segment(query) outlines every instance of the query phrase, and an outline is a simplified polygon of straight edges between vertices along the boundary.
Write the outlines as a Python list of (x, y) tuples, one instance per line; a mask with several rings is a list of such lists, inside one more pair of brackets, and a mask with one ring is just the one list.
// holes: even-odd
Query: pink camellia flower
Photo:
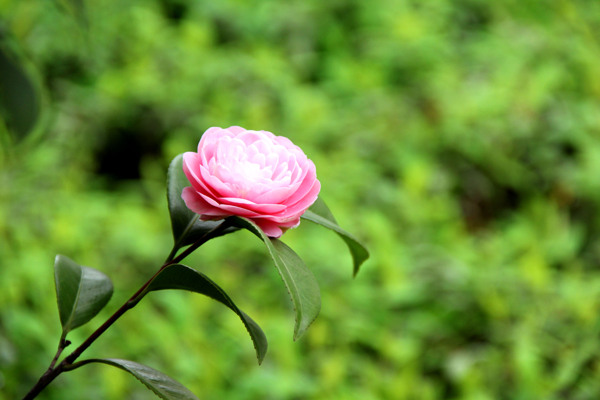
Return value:
[(209, 128), (202, 136), (198, 146), (198, 153), (186, 152), (183, 156), (183, 169), (192, 186), (184, 188), (181, 196), (189, 209), (198, 214), (202, 220), (216, 220), (231, 216), (238, 216), (251, 219), (270, 237), (280, 237), (285, 230), (299, 226), (300, 217), (317, 198), (320, 188), (320, 183), (317, 179), (315, 165), (302, 151), (287, 138), (275, 135), (270, 132), (247, 130), (238, 126), (233, 126), (226, 129), (215, 127)]

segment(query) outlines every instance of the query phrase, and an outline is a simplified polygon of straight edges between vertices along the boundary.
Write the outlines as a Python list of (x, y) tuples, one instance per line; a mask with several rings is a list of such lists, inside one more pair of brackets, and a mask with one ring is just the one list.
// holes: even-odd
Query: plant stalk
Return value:
[(148, 287), (156, 277), (160, 273), (169, 266), (179, 263), (199, 247), (231, 225), (230, 219), (225, 219), (222, 223), (206, 233), (197, 241), (187, 248), (182, 253), (175, 257), (177, 246), (174, 247), (166, 261), (152, 277), (143, 285), (113, 314), (98, 328), (78, 347), (55, 367), (57, 361), (64, 349), (70, 342), (61, 337), (58, 350), (46, 372), (40, 378), (28, 393), (23, 398), (23, 400), (32, 400), (59, 375), (66, 370), (71, 370), (83, 365), (83, 363), (73, 368), (73, 364), (78, 357), (101, 335), (112, 325), (126, 312), (137, 304), (145, 295)]

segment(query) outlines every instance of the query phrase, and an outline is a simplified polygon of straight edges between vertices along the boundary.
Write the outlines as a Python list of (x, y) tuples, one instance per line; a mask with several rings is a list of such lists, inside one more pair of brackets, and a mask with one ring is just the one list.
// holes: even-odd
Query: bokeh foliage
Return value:
[[(479, 0), (411, 1), (407, 0), (197, 1), (174, 0), (138, 1), (0, 0), (2, 48), (31, 80), (49, 117), (39, 117), (39, 129), (25, 137), (3, 109), (0, 139), (0, 400), (22, 396), (47, 366), (60, 332), (52, 284), (54, 254), (61, 253), (113, 277), (116, 291), (105, 312), (73, 335), (73, 342), (82, 337), (154, 272), (171, 247), (164, 181), (168, 164), (175, 155), (195, 148), (201, 133), (210, 126), (238, 125), (287, 135), (315, 161), (326, 201), (341, 224), (366, 242), (373, 256), (353, 280), (350, 259), (340, 238), (306, 221), (282, 238), (311, 266), (322, 288), (322, 314), (302, 339), (293, 343), (288, 297), (262, 246), (245, 231), (216, 240), (194, 256), (194, 263), (227, 290), (237, 304), (254, 317), (268, 335), (271, 350), (260, 368), (238, 318), (216, 303), (185, 293), (159, 293), (146, 299), (89, 350), (89, 357), (132, 358), (172, 375), (204, 399), (596, 399), (600, 393), (600, 241), (600, 73), (600, 3), (595, 1)], [(132, 399), (148, 398), (144, 387), (121, 371), (92, 365), (60, 377), (41, 398)]]

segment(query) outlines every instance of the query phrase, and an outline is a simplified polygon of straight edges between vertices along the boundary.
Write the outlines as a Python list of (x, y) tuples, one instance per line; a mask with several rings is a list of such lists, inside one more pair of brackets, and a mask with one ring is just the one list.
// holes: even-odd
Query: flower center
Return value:
[[(213, 165), (211, 173), (232, 190), (237, 197), (244, 198), (249, 200), (268, 191), (273, 189), (277, 184), (274, 180), (274, 171), (277, 169), (276, 158), (271, 157), (267, 157), (263, 154), (258, 152), (250, 146), (235, 146), (228, 149), (230, 153), (228, 157), (217, 157)], [(268, 162), (275, 162), (273, 165)]]

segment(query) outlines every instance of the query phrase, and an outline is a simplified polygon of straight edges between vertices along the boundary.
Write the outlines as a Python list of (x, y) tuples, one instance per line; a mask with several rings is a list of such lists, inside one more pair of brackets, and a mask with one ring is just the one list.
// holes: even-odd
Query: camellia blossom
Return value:
[(285, 230), (299, 226), (300, 217), (317, 198), (320, 188), (320, 183), (317, 178), (315, 165), (300, 148), (284, 137), (275, 135), (271, 132), (247, 130), (237, 125), (225, 129), (214, 127), (208, 129), (202, 136), (198, 146), (198, 153), (186, 152), (183, 156), (183, 169), (192, 186), (183, 189), (182, 197), (189, 209), (198, 214), (202, 220), (216, 220), (231, 216), (245, 217), (253, 221), (270, 237), (280, 237)]

